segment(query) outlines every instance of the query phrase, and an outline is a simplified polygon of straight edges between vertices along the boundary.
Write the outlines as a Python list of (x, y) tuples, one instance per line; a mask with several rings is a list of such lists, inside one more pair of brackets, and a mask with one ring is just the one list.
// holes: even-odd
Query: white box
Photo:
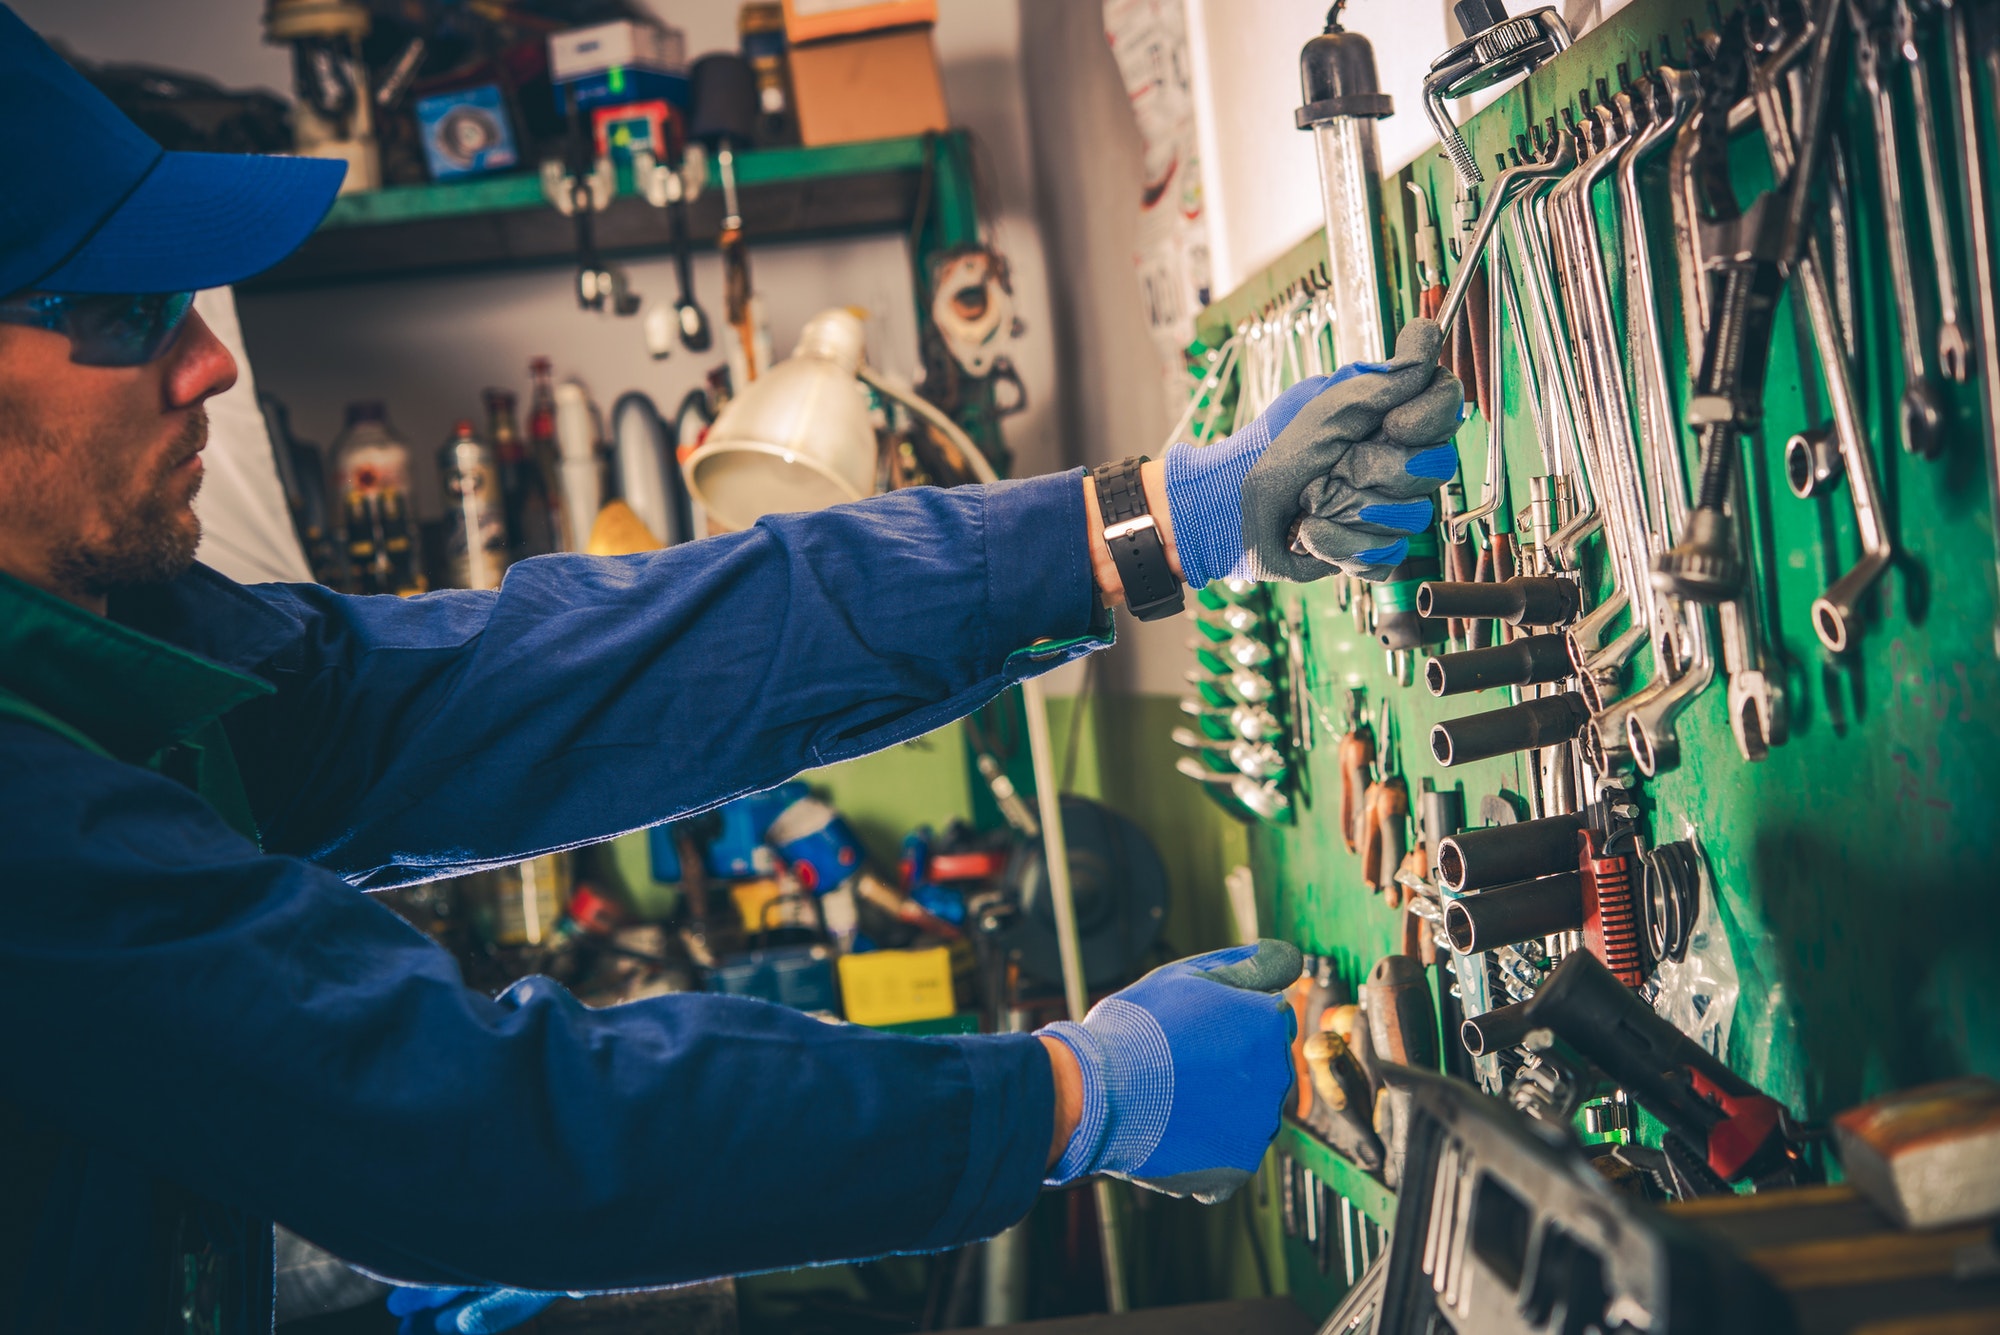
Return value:
[(616, 67), (641, 68), (671, 73), (686, 72), (686, 43), (684, 33), (677, 28), (623, 20), (552, 34), (549, 43), (552, 82), (559, 84), (575, 81)]

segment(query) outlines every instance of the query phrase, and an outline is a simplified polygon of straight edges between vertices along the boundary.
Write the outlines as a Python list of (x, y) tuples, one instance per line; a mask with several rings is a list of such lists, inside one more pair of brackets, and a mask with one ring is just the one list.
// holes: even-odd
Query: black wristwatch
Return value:
[(1127, 609), (1140, 621), (1158, 620), (1180, 613), (1184, 607), (1184, 586), (1169, 564), (1164, 543), (1150, 509), (1141, 480), (1140, 466), (1148, 461), (1146, 456), (1137, 456), (1091, 470), (1104, 525), (1102, 535), (1111, 554), (1124, 589)]

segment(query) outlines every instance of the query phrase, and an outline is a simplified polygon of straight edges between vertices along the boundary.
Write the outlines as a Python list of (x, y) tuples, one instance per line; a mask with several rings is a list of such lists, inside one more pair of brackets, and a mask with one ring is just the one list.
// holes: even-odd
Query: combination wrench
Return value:
[(1936, 458), (1943, 450), (1944, 403), (1930, 375), (1907, 226), (1896, 109), (1887, 73), (1899, 53), (1892, 12), (1869, 12), (1864, 6), (1877, 0), (1850, 0), (1850, 13), (1856, 36), (1856, 62), (1873, 123), (1878, 183), (1903, 368), (1899, 423), (1904, 450), (1925, 459)]
[[(1996, 581), (2000, 581), (2000, 292), (1996, 291), (1991, 217), (1983, 151), (1977, 79), (1973, 60), (1972, 5), (1970, 0), (1942, 0), (1951, 50), (1949, 66), (1953, 121), (1966, 209), (1971, 269), (1970, 304), (1977, 331), (1985, 425), (1985, 461), (1996, 544)], [(1980, 44), (1992, 84), (2000, 88), (2000, 14), (1989, 4), (1979, 10)], [(2000, 623), (1993, 632), (1994, 652), (2000, 656)]]
[(1936, 340), (1937, 363), (1942, 376), (1961, 384), (1969, 378), (1973, 349), (1960, 318), (1961, 306), (1952, 232), (1945, 188), (1943, 158), (1939, 144), (1937, 111), (1932, 99), (1932, 78), (1912, 0), (1894, 0), (1894, 28), (1910, 85), (1922, 184), (1937, 288), (1939, 319)]
[[(1583, 680), (1584, 694), (1594, 711), (1602, 708), (1625, 663), (1653, 634), (1658, 623), (1643, 564), (1650, 542), (1624, 366), (1619, 352), (1601, 231), (1593, 201), (1594, 189), (1614, 171), (1629, 142), (1613, 108), (1601, 99), (1582, 122), (1581, 166), (1551, 192), (1551, 213), (1556, 223), (1558, 269), (1565, 282), (1580, 353), (1588, 369), (1586, 402), (1599, 448), (1593, 478), (1605, 516), (1605, 534), (1616, 593), (1568, 629), (1572, 654)], [(1601, 642), (1606, 629), (1621, 608), (1630, 604), (1631, 626), (1607, 645)], [(1609, 740), (1615, 749), (1623, 748), (1622, 731)]]
[[(1887, 568), (1896, 551), (1887, 530), (1873, 454), (1865, 431), (1818, 239), (1807, 231), (1791, 275), (1805, 306), (1816, 352), (1827, 387), (1834, 431), (1863, 549), (1855, 563), (1814, 601), (1810, 614), (1816, 635), (1831, 653), (1842, 653), (1853, 644), (1858, 602)], [(1818, 127), (1814, 113), (1824, 104), (1793, 105), (1789, 118), (1772, 90), (1779, 86), (1784, 66), (1812, 47), (1816, 85), (1822, 88), (1837, 34), (1830, 14), (1818, 30), (1809, 28), (1786, 52), (1756, 69), (1755, 79), (1760, 124), (1774, 172), (1780, 180), (1799, 181), (1809, 173)], [(1856, 37), (1864, 61), (1871, 42), (1866, 31), (1857, 30)], [(1792, 216), (1803, 216), (1800, 193), (1793, 193)]]
[[(1679, 427), (1668, 392), (1665, 350), (1658, 316), (1657, 291), (1646, 239), (1648, 232), (1636, 175), (1640, 162), (1674, 137), (1695, 108), (1698, 94), (1692, 74), (1665, 66), (1646, 84), (1652, 119), (1639, 133), (1619, 168), (1619, 190), (1626, 234), (1627, 318), (1634, 344), (1633, 361), (1641, 385), (1642, 419), (1647, 421), (1646, 452), (1656, 502), (1657, 548), (1670, 547), (1687, 521), (1686, 468)], [(1622, 715), (1625, 741), (1640, 772), (1649, 777), (1678, 762), (1679, 749), (1675, 723), (1679, 715), (1714, 680), (1714, 654), (1707, 611), (1701, 605), (1658, 594), (1659, 634), (1655, 639), (1656, 676), (1646, 689), (1606, 711), (1612, 718), (1592, 720), (1600, 735)]]

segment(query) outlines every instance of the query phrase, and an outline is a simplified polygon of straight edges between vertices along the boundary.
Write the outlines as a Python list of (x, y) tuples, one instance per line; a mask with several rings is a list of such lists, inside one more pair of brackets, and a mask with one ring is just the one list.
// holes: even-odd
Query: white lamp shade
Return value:
[(728, 404), (684, 466), (690, 490), (713, 521), (728, 529), (745, 529), (767, 514), (808, 511), (864, 498), (874, 491), (877, 466), (877, 439), (864, 386), (857, 378), (864, 343), (861, 321), (851, 311), (836, 308), (816, 315), (807, 325), (792, 356), (746, 386)]

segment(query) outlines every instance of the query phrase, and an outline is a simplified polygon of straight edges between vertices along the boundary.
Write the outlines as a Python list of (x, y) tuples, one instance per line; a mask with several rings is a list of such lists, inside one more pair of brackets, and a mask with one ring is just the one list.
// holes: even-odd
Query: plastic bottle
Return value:
[(348, 405), (345, 427), (333, 444), (331, 463), (341, 520), (340, 542), (346, 557), (348, 586), (357, 592), (407, 594), (423, 591), (426, 582), (417, 567), (415, 535), (410, 510), (411, 451), (389, 425), (383, 403), (362, 400)]
[(517, 560), (558, 551), (558, 521), (553, 513), (549, 483), (523, 439), (516, 423), (516, 396), (511, 390), (489, 389), (483, 395), (488, 414), (488, 435), (497, 464), (503, 497), (510, 559)]
[(438, 454), (445, 508), (445, 555), (449, 580), (457, 587), (473, 589), (497, 589), (508, 563), (506, 527), (498, 470), (490, 447), (476, 435), (472, 421), (460, 420)]
[(546, 357), (535, 357), (530, 362), (532, 385), (527, 421), (528, 457), (534, 461), (549, 492), (553, 550), (580, 551), (582, 539), (570, 531), (562, 486), (561, 455), (557, 437), (557, 411), (552, 378), (552, 362)]
[(567, 853), (544, 855), (492, 872), (495, 916), (493, 933), (496, 944), (512, 946), (540, 945), (553, 936), (571, 892), (571, 867)]

